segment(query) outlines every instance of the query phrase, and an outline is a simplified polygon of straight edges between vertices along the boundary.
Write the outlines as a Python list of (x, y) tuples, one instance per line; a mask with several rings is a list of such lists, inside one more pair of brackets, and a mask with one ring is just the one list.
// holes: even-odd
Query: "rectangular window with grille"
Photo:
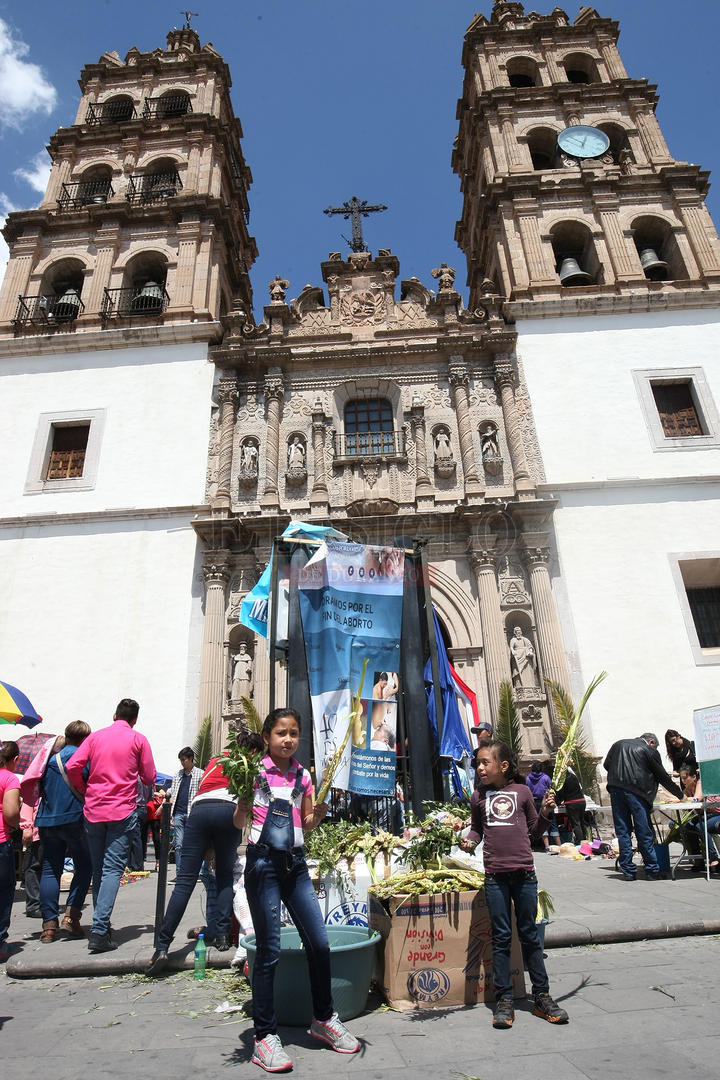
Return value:
[(90, 427), (89, 423), (76, 425), (52, 425), (52, 441), (46, 477), (47, 480), (58, 480), (82, 477), (84, 468)]
[(703, 429), (693, 395), (691, 381), (670, 383), (652, 383), (652, 391), (662, 426), (664, 437), (669, 438), (679, 438), (691, 436), (701, 436), (706, 434)]

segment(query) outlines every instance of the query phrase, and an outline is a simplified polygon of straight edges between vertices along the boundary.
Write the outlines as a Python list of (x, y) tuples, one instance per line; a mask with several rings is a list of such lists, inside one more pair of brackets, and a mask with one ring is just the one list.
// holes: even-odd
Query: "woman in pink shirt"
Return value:
[(2, 809), (0, 816), (0, 962), (4, 962), (9, 954), (7, 940), (16, 882), (15, 858), (10, 837), (10, 830), (19, 826), (21, 804), (19, 779), (14, 773), (19, 751), (17, 743), (9, 741), (4, 743), (0, 752), (0, 802)]

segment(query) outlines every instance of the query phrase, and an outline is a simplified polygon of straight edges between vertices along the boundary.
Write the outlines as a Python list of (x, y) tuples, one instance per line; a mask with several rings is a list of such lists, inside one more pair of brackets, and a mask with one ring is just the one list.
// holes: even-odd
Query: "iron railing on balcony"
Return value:
[(28, 325), (55, 328), (73, 323), (84, 310), (84, 305), (75, 289), (69, 289), (60, 294), (42, 294), (19, 296), (15, 317), (13, 323), (16, 331)]
[(115, 194), (109, 178), (99, 178), (94, 180), (80, 181), (62, 184), (60, 197), (58, 199), (58, 210), (63, 211), (77, 210), (91, 204), (102, 204)]
[(111, 100), (103, 103), (90, 103), (85, 118), (85, 125), (101, 125), (125, 122), (130, 120), (137, 119), (137, 111), (134, 103), (128, 99)]
[(390, 431), (368, 432), (342, 434), (337, 432), (333, 433), (334, 458), (346, 458), (374, 456), (405, 455), (405, 431)]
[(134, 174), (129, 177), (127, 196), (128, 201), (134, 204), (145, 204), (162, 202), (179, 193), (183, 186), (178, 173), (176, 169), (172, 172), (149, 174)]
[(143, 119), (165, 119), (185, 115), (193, 111), (190, 99), (187, 94), (169, 94), (159, 97), (146, 99), (144, 104)]
[(169, 303), (169, 296), (163, 285), (148, 280), (143, 286), (137, 286), (121, 288), (105, 288), (101, 314), (103, 319), (137, 316), (147, 317), (160, 315), (165, 311)]

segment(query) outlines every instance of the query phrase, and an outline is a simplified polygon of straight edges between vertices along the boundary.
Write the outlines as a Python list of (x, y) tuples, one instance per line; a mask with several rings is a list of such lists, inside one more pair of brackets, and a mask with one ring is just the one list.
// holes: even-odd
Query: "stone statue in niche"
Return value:
[(249, 438), (242, 443), (240, 454), (239, 481), (242, 486), (252, 486), (257, 482), (258, 474), (258, 464), (259, 448), (257, 440), (253, 438)]
[(454, 291), (454, 282), (456, 273), (455, 268), (450, 267), (443, 261), (440, 266), (431, 270), (431, 277), (438, 279), (438, 293)]
[(456, 464), (453, 453), (449, 432), (446, 428), (439, 428), (434, 436), (434, 467), (437, 474), (442, 477), (449, 477), (453, 475), (456, 469)]
[(286, 481), (291, 484), (298, 484), (303, 482), (307, 478), (306, 461), (306, 446), (300, 435), (293, 435), (288, 443), (287, 452), (287, 460)]
[(238, 703), (242, 697), (250, 697), (252, 692), (253, 678), (253, 661), (244, 642), (240, 646), (240, 650), (234, 657), (231, 693), (231, 700)]
[(489, 472), (496, 472), (501, 470), (503, 462), (501, 457), (498, 436), (498, 429), (496, 423), (489, 421), (480, 426), (479, 430), (481, 446), (481, 455), (484, 469)]
[(513, 687), (518, 688), (530, 688), (538, 686), (537, 677), (537, 666), (534, 648), (532, 644), (523, 634), (521, 627), (515, 626), (509, 643), (510, 653), (510, 664)]

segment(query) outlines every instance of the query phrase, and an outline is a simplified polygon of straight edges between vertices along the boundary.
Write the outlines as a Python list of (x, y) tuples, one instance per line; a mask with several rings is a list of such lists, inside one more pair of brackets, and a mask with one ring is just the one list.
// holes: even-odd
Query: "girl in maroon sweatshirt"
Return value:
[(551, 790), (544, 797), (538, 814), (530, 791), (519, 772), (515, 756), (506, 744), (494, 740), (487, 746), (479, 749), (476, 756), (478, 778), (482, 787), (471, 797), (471, 829), (465, 843), (470, 849), (483, 839), (486, 898), (491, 919), (493, 974), (496, 998), (492, 1025), (497, 1028), (510, 1028), (514, 1020), (514, 1012), (510, 960), (512, 932), (511, 913), (514, 905), (516, 923), (524, 960), (532, 982), (535, 1014), (553, 1023), (566, 1023), (569, 1015), (551, 999), (545, 965), (536, 927), (537, 899), (537, 881), (531, 847), (531, 838), (539, 838), (549, 826), (555, 799)]

